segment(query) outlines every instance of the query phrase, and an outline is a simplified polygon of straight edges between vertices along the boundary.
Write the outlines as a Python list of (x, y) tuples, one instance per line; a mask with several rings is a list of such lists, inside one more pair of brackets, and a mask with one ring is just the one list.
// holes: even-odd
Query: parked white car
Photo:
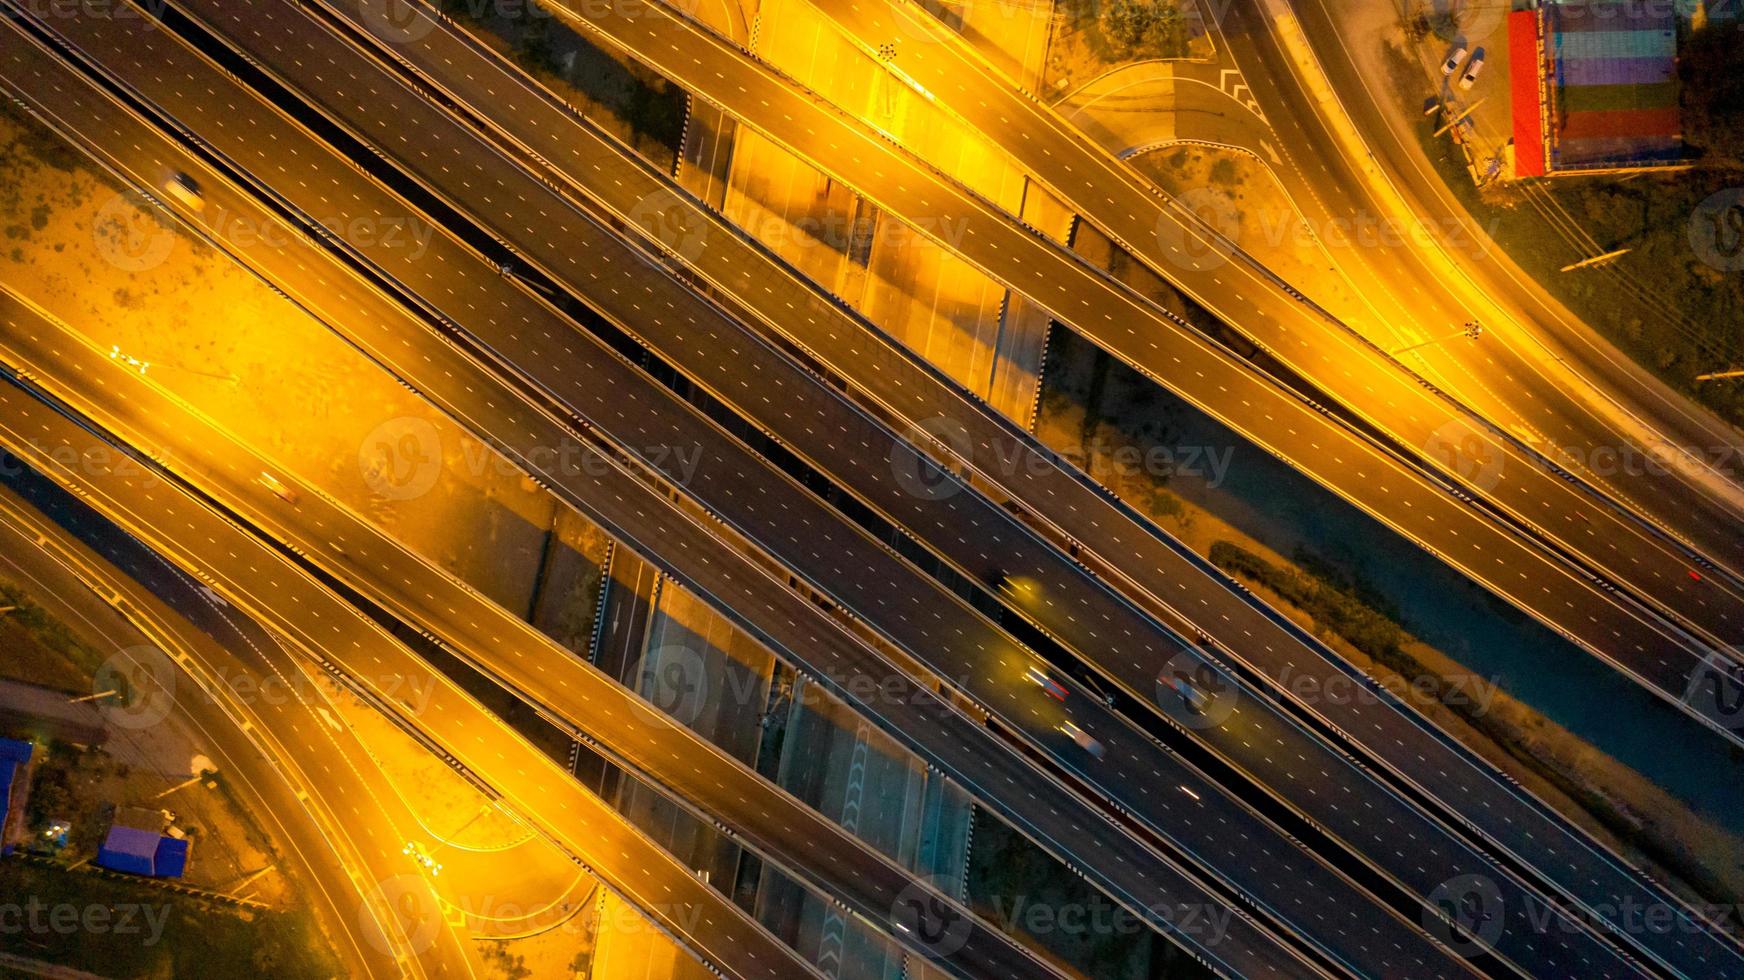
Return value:
[(1471, 89), (1477, 80), (1485, 62), (1485, 49), (1479, 48), (1474, 55), (1459, 83), (1460, 89), (1465, 90)]

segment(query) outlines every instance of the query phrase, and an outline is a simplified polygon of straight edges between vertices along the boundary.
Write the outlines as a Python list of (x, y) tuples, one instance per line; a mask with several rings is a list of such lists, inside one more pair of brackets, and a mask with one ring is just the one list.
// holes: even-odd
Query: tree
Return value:
[(1121, 54), (1130, 54), (1144, 39), (1153, 6), (1152, 0), (1110, 0), (1102, 9), (1102, 24), (1105, 35), (1119, 48)]
[(484, 960), (498, 971), (497, 975), (507, 980), (525, 980), (533, 975), (533, 971), (526, 967), (523, 957), (509, 952), (503, 943), (495, 942), (488, 945), (483, 952)]
[(1180, 56), (1186, 52), (1186, 24), (1183, 16), (1172, 0), (1110, 0), (1102, 9), (1100, 18), (1103, 31), (1119, 56), (1142, 55), (1148, 57)]
[(1177, 57), (1186, 54), (1187, 44), (1185, 20), (1180, 10), (1171, 2), (1153, 4), (1154, 15), (1148, 27), (1145, 40), (1154, 56)]
[(1731, 25), (1711, 24), (1689, 36), (1679, 59), (1685, 135), (1692, 144), (1699, 146), (1712, 156), (1732, 161), (1744, 161), (1744, 46), (1737, 43), (1737, 34)]

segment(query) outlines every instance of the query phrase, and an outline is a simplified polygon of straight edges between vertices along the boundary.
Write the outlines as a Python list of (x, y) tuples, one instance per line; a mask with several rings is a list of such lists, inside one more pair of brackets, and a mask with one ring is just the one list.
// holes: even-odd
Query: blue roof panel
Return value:
[(184, 872), (187, 860), (189, 845), (187, 840), (164, 836), (159, 839), (154, 860), (155, 873), (158, 877), (169, 878), (180, 878)]
[(100, 866), (113, 870), (150, 876), (154, 873), (154, 862), (160, 835), (151, 832), (124, 826), (112, 826), (97, 856), (96, 863)]
[(34, 745), (28, 741), (0, 738), (0, 761), (8, 761), (19, 764), (27, 763), (31, 757)]

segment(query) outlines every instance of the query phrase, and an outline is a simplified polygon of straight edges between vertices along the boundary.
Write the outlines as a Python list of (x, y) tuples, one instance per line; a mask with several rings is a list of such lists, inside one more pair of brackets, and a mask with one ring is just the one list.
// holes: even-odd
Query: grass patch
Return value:
[(8, 913), (7, 950), (21, 956), (108, 976), (127, 977), (213, 976), (220, 977), (325, 978), (339, 975), (339, 967), (310, 919), (301, 912), (246, 912), (160, 888), (149, 882), (88, 870), (71, 871), (25, 859), (0, 861), (0, 908)]
[[(997, 817), (976, 806), (967, 882), (967, 900), (972, 909), (1002, 930), (1044, 950), (1073, 969), (1099, 980), (1197, 980), (1214, 975), (1168, 940), (1126, 912), (1115, 913), (1112, 901)], [(1210, 929), (1202, 923), (1188, 929)], [(1213, 937), (1202, 930), (1201, 936), (1208, 941)]]
[(1207, 60), (1215, 53), (1203, 19), (1194, 0), (1063, 0), (1054, 7), (1055, 23), (1042, 78), (1049, 96), (1062, 94), (1115, 67), (1147, 60)]
[(1735, 164), (1744, 163), (1744, 45), (1737, 22), (1716, 20), (1685, 38), (1679, 54), (1678, 69), (1682, 86), (1682, 103), (1685, 138), (1707, 159)]
[(1281, 568), (1231, 542), (1219, 541), (1211, 546), (1208, 558), (1221, 569), (1263, 585), (1313, 617), (1318, 624), (1341, 637), (1366, 654), (1392, 666), (1404, 662), (1403, 646), (1409, 638), (1386, 599), (1365, 585), (1345, 578), (1329, 563), (1298, 553), (1296, 560), (1303, 570)]
[(108, 655), (86, 643), (32, 599), (26, 591), (7, 583), (0, 583), (0, 607), (14, 607), (0, 618), (0, 648), (7, 652), (0, 662), (0, 677), (69, 690), (89, 690), (91, 678)]

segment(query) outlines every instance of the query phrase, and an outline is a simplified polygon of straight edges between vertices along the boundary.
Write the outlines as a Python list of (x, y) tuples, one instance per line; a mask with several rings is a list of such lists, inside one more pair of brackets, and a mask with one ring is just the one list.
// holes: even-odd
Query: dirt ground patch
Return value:
[(1054, 16), (1055, 20), (1042, 78), (1046, 98), (1060, 96), (1112, 69), (1146, 60), (1211, 60), (1216, 51), (1195, 0), (1057, 0)]

